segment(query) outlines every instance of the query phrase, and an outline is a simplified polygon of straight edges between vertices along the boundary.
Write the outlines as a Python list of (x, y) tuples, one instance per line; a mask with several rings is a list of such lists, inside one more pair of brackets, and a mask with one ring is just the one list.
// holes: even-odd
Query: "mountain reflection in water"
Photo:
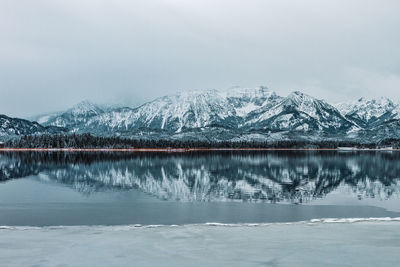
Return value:
[(392, 152), (355, 152), (343, 153), (331, 151), (308, 152), (304, 151), (281, 151), (277, 152), (195, 152), (178, 154), (158, 153), (109, 153), (105, 152), (81, 153), (45, 152), (0, 152), (0, 181), (5, 182), (9, 180), (35, 175), (44, 182), (53, 181), (70, 186), (84, 194), (91, 194), (97, 191), (112, 190), (121, 190), (135, 188), (162, 199), (184, 201), (226, 201), (235, 200), (277, 203), (277, 202), (300, 203), (309, 202), (317, 198), (322, 198), (339, 187), (343, 187), (360, 198), (374, 198), (387, 199), (399, 194), (400, 182), (400, 153)]

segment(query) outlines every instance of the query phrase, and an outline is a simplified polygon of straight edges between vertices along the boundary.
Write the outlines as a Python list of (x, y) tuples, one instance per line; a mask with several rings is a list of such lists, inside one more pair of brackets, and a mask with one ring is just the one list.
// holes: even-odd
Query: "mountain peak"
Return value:
[(300, 98), (311, 97), (302, 92), (298, 91), (295, 91), (291, 92), (288, 96), (288, 98)]
[(76, 115), (83, 114), (91, 113), (94, 114), (99, 114), (103, 112), (103, 111), (100, 107), (93, 103), (88, 100), (84, 100), (75, 105), (70, 109), (68, 111)]
[(299, 91), (294, 91), (288, 95), (287, 99), (291, 101), (294, 104), (311, 104), (318, 100), (317, 99), (311, 96)]
[(376, 98), (377, 99), (371, 98), (361, 97), (357, 101), (337, 104), (336, 106), (340, 111), (344, 115), (350, 118), (361, 122), (362, 123), (367, 124), (371, 122), (376, 120), (386, 114), (393, 113), (397, 114), (396, 107), (397, 106), (393, 101), (388, 98), (384, 97)]

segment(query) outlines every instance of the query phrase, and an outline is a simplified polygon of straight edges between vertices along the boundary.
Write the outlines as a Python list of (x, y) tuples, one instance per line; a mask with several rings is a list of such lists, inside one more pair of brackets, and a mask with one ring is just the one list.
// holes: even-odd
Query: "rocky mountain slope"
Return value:
[(105, 112), (102, 108), (88, 101), (83, 101), (64, 112), (60, 112), (49, 114), (40, 115), (32, 118), (34, 120), (45, 126), (49, 126), (64, 127), (70, 129), (71, 132), (78, 127), (85, 123), (91, 118), (99, 115)]
[(336, 107), (345, 117), (354, 122), (358, 125), (362, 127), (374, 127), (389, 121), (396, 120), (400, 119), (400, 103), (395, 103), (391, 100), (387, 98), (381, 98), (377, 99), (373, 99), (361, 98), (356, 101), (347, 103), (341, 103), (336, 105)]
[(67, 129), (58, 127), (50, 126), (43, 126), (36, 122), (32, 122), (27, 120), (16, 118), (12, 118), (5, 115), (0, 115), (0, 141), (2, 141), (15, 137), (23, 135), (38, 134), (43, 134), (47, 133), (50, 134), (66, 132), (68, 131)]
[(324, 101), (317, 99), (297, 91), (292, 93), (287, 97), (282, 99), (273, 105), (263, 107), (262, 109), (254, 111), (253, 114), (249, 114), (253, 117), (246, 121), (245, 125), (252, 129), (264, 129), (277, 132), (282, 131), (322, 131), (326, 133), (346, 133), (354, 124), (342, 116), (338, 110)]

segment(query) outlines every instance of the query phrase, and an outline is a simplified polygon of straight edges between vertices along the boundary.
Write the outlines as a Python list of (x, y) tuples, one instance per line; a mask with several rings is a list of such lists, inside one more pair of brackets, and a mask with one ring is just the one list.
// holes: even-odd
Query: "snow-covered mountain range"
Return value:
[[(125, 107), (102, 107), (86, 101), (82, 102), (66, 111), (33, 117), (32, 120), (37, 121), (36, 125), (62, 131), (66, 129), (71, 133), (90, 133), (103, 136), (121, 136), (135, 138), (189, 139), (204, 140), (244, 140), (319, 139), (356, 139), (365, 138), (376, 141), (385, 138), (400, 138), (400, 104), (387, 98), (373, 99), (361, 98), (354, 102), (333, 105), (298, 91), (292, 93), (285, 97), (280, 96), (265, 87), (258, 87), (253, 89), (245, 88), (233, 88), (224, 91), (212, 90), (185, 92), (170, 96), (161, 97), (135, 108)], [(14, 135), (32, 133), (42, 133), (44, 129), (37, 129), (21, 126), (24, 130), (16, 130)], [(9, 130), (5, 131), (5, 126), (0, 123), (0, 134), (4, 137), (8, 136)]]

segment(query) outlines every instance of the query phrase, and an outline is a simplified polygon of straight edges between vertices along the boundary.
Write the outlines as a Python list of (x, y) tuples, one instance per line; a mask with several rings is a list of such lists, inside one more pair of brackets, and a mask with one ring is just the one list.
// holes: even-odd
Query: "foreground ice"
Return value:
[(393, 220), (386, 219), (374, 220), (317, 220), (308, 222), (284, 224), (246, 225), (232, 225), (210, 224), (200, 225), (147, 227), (131, 226), (91, 226), (47, 227), (0, 227), (0, 266), (7, 266), (398, 266), (400, 259), (400, 218)]

